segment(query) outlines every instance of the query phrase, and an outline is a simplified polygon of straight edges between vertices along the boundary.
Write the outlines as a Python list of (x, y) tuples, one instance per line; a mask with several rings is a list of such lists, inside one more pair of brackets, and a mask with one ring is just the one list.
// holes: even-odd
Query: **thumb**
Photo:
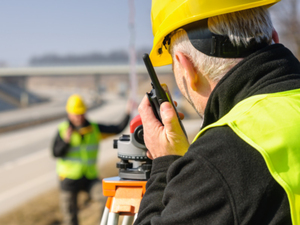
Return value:
[(162, 121), (165, 127), (167, 132), (173, 132), (180, 135), (184, 135), (184, 134), (180, 125), (176, 112), (174, 108), (170, 102), (165, 102), (160, 106)]

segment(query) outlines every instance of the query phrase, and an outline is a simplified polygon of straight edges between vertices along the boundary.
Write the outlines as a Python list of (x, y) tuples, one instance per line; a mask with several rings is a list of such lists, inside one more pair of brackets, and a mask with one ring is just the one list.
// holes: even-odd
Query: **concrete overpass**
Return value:
[[(128, 65), (105, 65), (101, 66), (78, 66), (44, 67), (26, 67), (4, 68), (0, 68), (0, 77), (25, 76), (40, 76), (47, 75), (45, 76), (75, 75), (106, 75), (115, 74), (113, 75), (120, 74), (129, 74), (131, 71), (131, 67)], [(159, 67), (154, 68), (158, 74), (172, 73), (172, 69), (170, 65), (169, 66)], [(147, 73), (146, 67), (143, 65), (136, 65), (135, 70), (136, 74), (143, 74)]]

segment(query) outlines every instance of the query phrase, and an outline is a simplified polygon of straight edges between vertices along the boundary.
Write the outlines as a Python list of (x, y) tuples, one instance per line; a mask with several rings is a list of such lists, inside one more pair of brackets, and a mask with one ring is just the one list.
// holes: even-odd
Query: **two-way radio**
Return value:
[(162, 123), (162, 121), (160, 113), (160, 106), (162, 103), (167, 101), (171, 103), (177, 115), (178, 120), (181, 127), (186, 137), (186, 132), (182, 123), (180, 119), (177, 111), (175, 106), (168, 88), (166, 84), (160, 84), (160, 83), (157, 76), (150, 59), (148, 54), (144, 54), (143, 59), (149, 75), (151, 79), (151, 84), (153, 88), (150, 92), (151, 93), (146, 93), (154, 113), (157, 119)]
[[(147, 156), (147, 150), (144, 141), (142, 120), (138, 114), (130, 123), (130, 135), (122, 135), (118, 140), (114, 140), (114, 148), (118, 148), (118, 157), (122, 160), (116, 165), (119, 170), (119, 177), (106, 178), (102, 180), (103, 186), (103, 194), (108, 197), (100, 225), (114, 224), (118, 224), (119, 215), (126, 215), (122, 224), (131, 224), (137, 214), (141, 200), (146, 190), (146, 180), (148, 180), (151, 172), (152, 162)], [(160, 84), (149, 57), (146, 53), (143, 58), (152, 82), (153, 89), (147, 94), (149, 100), (156, 118), (162, 123), (162, 120), (160, 114), (160, 106), (162, 103), (167, 101), (171, 103), (175, 110), (181, 127), (186, 136), (186, 133), (170, 95), (167, 85), (163, 84)]]
[[(149, 178), (151, 170), (151, 160), (147, 156), (147, 149), (144, 142), (143, 132), (143, 128), (140, 116), (138, 115), (131, 121), (130, 126), (130, 135), (123, 135), (118, 139), (114, 140), (114, 148), (118, 150), (118, 157), (121, 161), (117, 163), (117, 167), (119, 170), (119, 177), (123, 179), (143, 180), (147, 180)], [(171, 103), (174, 108), (178, 118), (178, 120), (183, 131), (186, 134), (185, 130), (182, 124), (166, 84), (160, 84), (158, 78), (148, 55), (149, 54), (145, 54), (143, 58), (145, 64), (152, 82), (151, 83), (153, 88), (147, 95), (151, 105), (154, 113), (157, 119), (162, 122), (160, 111), (160, 106), (162, 103), (167, 101)]]

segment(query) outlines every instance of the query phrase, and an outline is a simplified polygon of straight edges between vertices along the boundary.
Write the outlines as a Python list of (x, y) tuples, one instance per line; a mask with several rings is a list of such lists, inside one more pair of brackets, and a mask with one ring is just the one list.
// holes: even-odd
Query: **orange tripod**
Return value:
[(134, 220), (137, 215), (141, 200), (146, 190), (146, 181), (134, 180), (123, 180), (119, 177), (112, 177), (110, 178), (106, 178), (102, 180), (103, 188), (103, 194), (108, 197), (103, 214), (100, 225), (117, 225), (119, 221), (119, 217), (120, 215), (124, 216), (123, 220), (122, 225), (127, 225), (132, 224)]

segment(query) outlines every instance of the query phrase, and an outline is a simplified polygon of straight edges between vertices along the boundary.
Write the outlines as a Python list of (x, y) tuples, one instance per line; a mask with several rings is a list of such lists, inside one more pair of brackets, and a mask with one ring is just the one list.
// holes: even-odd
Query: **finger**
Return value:
[(279, 43), (279, 36), (276, 30), (273, 28), (272, 34), (272, 38), (275, 43)]
[(147, 152), (147, 157), (152, 160), (153, 160), (152, 154), (151, 154), (149, 150)]
[(160, 133), (163, 129), (163, 126), (160, 121), (156, 118), (154, 114), (151, 106), (147, 96), (145, 96), (141, 102), (138, 109), (142, 121), (144, 134), (144, 138), (145, 144), (148, 149), (151, 149), (151, 145), (154, 139), (156, 139), (152, 136), (155, 136)]
[(139, 113), (141, 117), (142, 121), (144, 127), (156, 125), (158, 126), (161, 125), (161, 124), (157, 118), (155, 116), (152, 108), (147, 96), (144, 96), (144, 97), (140, 104), (138, 108)]
[[(179, 112), (178, 113), (179, 117), (182, 121), (184, 118), (184, 114)], [(174, 103), (175, 107), (179, 106), (178, 105), (178, 104), (175, 100)]]
[(173, 132), (181, 135), (185, 135), (184, 134), (181, 127), (176, 113), (175, 110), (172, 105), (168, 102), (164, 102), (161, 106), (160, 109), (161, 111), (162, 121), (168, 133), (169, 132)]
[(184, 115), (183, 113), (178, 112), (178, 114), (181, 120), (183, 120), (185, 116)]
[(72, 133), (73, 130), (71, 126), (69, 126), (67, 132), (68, 133)]

